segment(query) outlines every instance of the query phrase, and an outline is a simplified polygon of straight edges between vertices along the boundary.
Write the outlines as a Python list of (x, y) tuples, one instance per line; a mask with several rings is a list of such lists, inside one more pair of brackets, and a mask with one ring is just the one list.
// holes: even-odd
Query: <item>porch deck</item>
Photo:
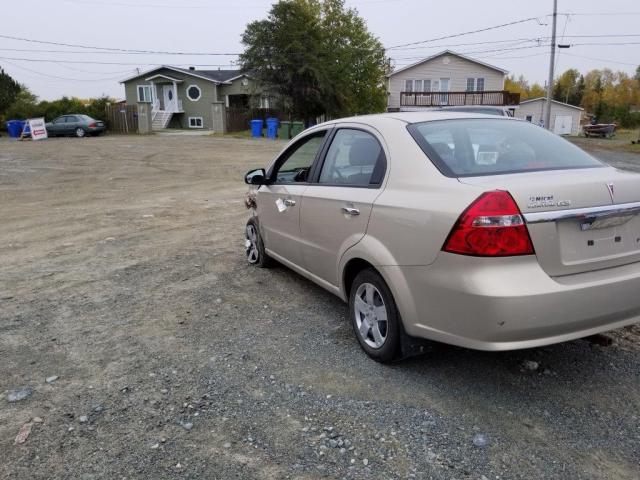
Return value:
[(484, 105), (489, 106), (512, 106), (520, 104), (520, 94), (502, 90), (504, 91), (454, 92), (400, 92), (400, 106), (423, 107)]

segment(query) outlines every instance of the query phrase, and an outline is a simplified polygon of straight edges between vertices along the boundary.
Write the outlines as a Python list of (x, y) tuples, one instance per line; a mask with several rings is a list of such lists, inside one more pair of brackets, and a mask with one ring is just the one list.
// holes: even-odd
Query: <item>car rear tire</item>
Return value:
[(245, 250), (247, 261), (250, 265), (256, 266), (262, 268), (267, 268), (273, 264), (273, 260), (266, 254), (263, 241), (259, 230), (258, 222), (255, 218), (251, 218), (247, 223), (245, 229)]
[(85, 137), (86, 133), (84, 129), (80, 127), (76, 129), (75, 132), (76, 137), (81, 138)]
[(358, 273), (352, 283), (350, 292), (349, 307), (350, 316), (355, 335), (363, 350), (373, 359), (379, 362), (386, 363), (397, 359), (400, 351), (400, 318), (392, 294), (383, 278), (374, 269), (365, 269)]

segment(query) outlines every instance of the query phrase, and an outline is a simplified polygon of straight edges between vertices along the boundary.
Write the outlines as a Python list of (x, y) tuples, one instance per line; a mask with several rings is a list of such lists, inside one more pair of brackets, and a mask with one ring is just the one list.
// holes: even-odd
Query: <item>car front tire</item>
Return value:
[(273, 261), (265, 252), (264, 245), (259, 229), (258, 222), (255, 218), (251, 218), (247, 223), (245, 229), (245, 251), (247, 262), (251, 265), (263, 268), (267, 268), (272, 265)]
[(392, 295), (386, 283), (379, 273), (372, 269), (365, 269), (358, 273), (351, 286), (349, 302), (349, 312), (355, 335), (363, 350), (373, 359), (379, 362), (386, 363), (397, 359), (400, 352), (400, 318)]

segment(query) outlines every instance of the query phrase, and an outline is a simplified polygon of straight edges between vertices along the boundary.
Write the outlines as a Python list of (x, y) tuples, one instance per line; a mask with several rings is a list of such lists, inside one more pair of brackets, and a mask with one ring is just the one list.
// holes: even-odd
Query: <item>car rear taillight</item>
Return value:
[(89, 128), (94, 128), (98, 125), (95, 123), (90, 123), (89, 126)]
[(528, 231), (518, 207), (511, 195), (505, 191), (492, 191), (484, 193), (469, 206), (458, 219), (444, 245), (443, 250), (452, 253), (477, 256), (510, 256), (535, 254)]

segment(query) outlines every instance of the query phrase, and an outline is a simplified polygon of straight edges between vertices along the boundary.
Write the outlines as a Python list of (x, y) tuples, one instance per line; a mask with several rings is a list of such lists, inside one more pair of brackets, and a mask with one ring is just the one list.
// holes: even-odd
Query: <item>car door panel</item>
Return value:
[(268, 251), (285, 258), (293, 263), (302, 266), (302, 258), (300, 245), (299, 224), (300, 207), (302, 195), (308, 186), (307, 184), (296, 185), (292, 184), (263, 185), (258, 192), (258, 214), (261, 219), (261, 232), (263, 236), (265, 247)]
[(305, 268), (302, 254), (300, 230), (300, 210), (302, 202), (302, 195), (308, 187), (308, 179), (322, 149), (328, 129), (324, 129), (315, 132), (311, 132), (285, 150), (274, 163), (268, 174), (268, 183), (259, 188), (257, 193), (256, 202), (265, 249), (269, 252), (283, 258), (301, 268)]
[(75, 116), (68, 116), (65, 125), (65, 133), (67, 134), (71, 134), (75, 133), (76, 128), (79, 126), (79, 119)]
[(339, 261), (345, 251), (360, 241), (365, 235), (374, 201), (381, 192), (381, 186), (386, 170), (386, 158), (381, 144), (372, 133), (358, 128), (338, 128), (331, 139), (314, 180), (304, 192), (300, 217), (303, 259), (309, 271), (323, 280), (335, 286), (339, 285)]
[(59, 117), (55, 119), (54, 119), (52, 123), (50, 124), (49, 129), (51, 134), (54, 135), (60, 135), (64, 133), (65, 118), (63, 117)]
[(310, 271), (319, 277), (335, 286), (339, 283), (338, 265), (341, 257), (347, 249), (359, 242), (365, 234), (370, 216), (373, 202), (380, 192), (378, 189), (339, 187), (316, 185), (311, 185), (306, 189), (302, 200), (301, 219), (302, 248), (304, 261)]

